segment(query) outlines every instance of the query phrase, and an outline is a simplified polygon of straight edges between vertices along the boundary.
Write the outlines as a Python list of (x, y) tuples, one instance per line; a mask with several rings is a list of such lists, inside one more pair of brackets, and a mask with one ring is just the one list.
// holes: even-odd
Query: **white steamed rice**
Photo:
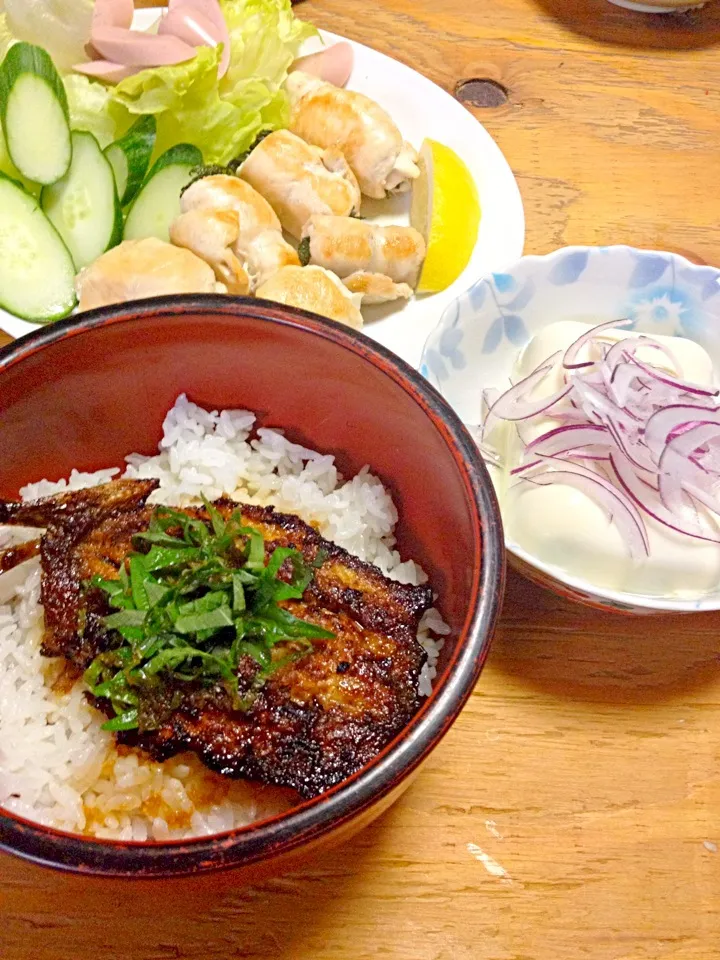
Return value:
[[(34, 560), (0, 579), (0, 804), (9, 811), (60, 829), (122, 840), (171, 839), (222, 832), (292, 806), (290, 792), (227, 779), (208, 771), (193, 755), (185, 754), (160, 764), (114, 745), (112, 735), (100, 729), (104, 718), (84, 701), (82, 680), (67, 689), (63, 674), (63, 662), (42, 657), (39, 648), (43, 626), (39, 564)], [(394, 529), (398, 516), (390, 495), (366, 467), (347, 482), (338, 474), (333, 458), (289, 442), (279, 430), (260, 429), (253, 433), (255, 415), (246, 411), (209, 412), (188, 401), (183, 394), (167, 415), (158, 455), (148, 458), (135, 453), (127, 458), (126, 477), (160, 479), (161, 485), (152, 500), (177, 505), (196, 502), (202, 492), (210, 500), (229, 494), (245, 503), (272, 504), (280, 511), (294, 513), (316, 526), (323, 535), (400, 582), (418, 584), (427, 578), (412, 560), (404, 562), (395, 548)], [(450, 631), (434, 608), (425, 615), (418, 636), (429, 657), (421, 678), (420, 694), (429, 695), (443, 636)], [(73, 471), (68, 480), (30, 483), (19, 492), (27, 500), (106, 482), (121, 472), (116, 468), (89, 474)], [(19, 531), (0, 527), (0, 546), (27, 538)]]

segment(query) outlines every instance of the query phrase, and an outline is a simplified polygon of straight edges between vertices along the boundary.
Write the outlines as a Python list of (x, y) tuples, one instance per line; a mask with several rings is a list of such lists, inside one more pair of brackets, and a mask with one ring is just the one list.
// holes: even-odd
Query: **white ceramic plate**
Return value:
[[(458, 102), (442, 89), (410, 68), (361, 44), (352, 42), (356, 61), (347, 87), (360, 91), (380, 103), (392, 116), (406, 139), (418, 148), (425, 137), (443, 142), (455, 150), (466, 162), (478, 186), (483, 212), (477, 245), (465, 271), (451, 287), (441, 293), (414, 299), (400, 307), (390, 304), (365, 310), (366, 333), (417, 368), (424, 343), (448, 304), (482, 275), (498, 270), (522, 256), (524, 240), (524, 217), (521, 197), (513, 174), (501, 151), (481, 124)], [(363, 214), (385, 222), (408, 223), (409, 194), (386, 201), (364, 201)], [(38, 327), (0, 310), (0, 327), (13, 337), (23, 336)], [(136, 26), (146, 29), (159, 16), (156, 10), (144, 10), (137, 13)], [(323, 31), (323, 39), (330, 44), (343, 38)], [(321, 48), (319, 40), (312, 40), (303, 53)]]

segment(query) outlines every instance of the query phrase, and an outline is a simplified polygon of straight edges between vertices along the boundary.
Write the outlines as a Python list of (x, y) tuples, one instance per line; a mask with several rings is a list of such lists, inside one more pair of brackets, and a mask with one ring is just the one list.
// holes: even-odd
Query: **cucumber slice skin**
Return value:
[[(24, 190), (20, 183), (0, 172), (0, 253), (2, 249), (2, 236), (4, 224), (10, 224), (15, 249), (24, 240), (36, 240), (35, 249), (28, 252), (30, 269), (19, 276), (14, 271), (11, 282), (1, 276), (5, 256), (0, 264), (0, 307), (27, 321), (45, 324), (67, 317), (76, 306), (77, 300), (74, 284), (75, 270), (71, 254), (57, 231), (40, 207), (38, 200)], [(49, 300), (45, 309), (28, 309), (28, 298), (22, 294), (26, 290), (47, 290), (54, 286), (57, 295)]]
[[(155, 147), (157, 123), (154, 115), (141, 116), (124, 136), (108, 146), (105, 151), (116, 175), (116, 182), (121, 205), (126, 206), (133, 200), (142, 185), (148, 171), (152, 154)], [(121, 155), (124, 160), (125, 172), (124, 181), (120, 174), (121, 164)]]
[(199, 148), (191, 144), (181, 143), (171, 147), (160, 156), (153, 165), (143, 185), (144, 186), (158, 173), (165, 167), (173, 165), (202, 166), (203, 162), (203, 155)]
[(20, 183), (26, 192), (38, 198), (42, 187), (41, 186), (26, 179), (14, 165), (7, 149), (1, 123), (0, 126), (0, 174), (3, 174), (10, 179)]
[[(55, 184), (43, 188), (40, 198), (42, 208), (62, 238), (71, 253), (77, 270), (81, 269), (96, 259), (107, 250), (121, 242), (123, 229), (122, 212), (117, 194), (113, 169), (94, 136), (87, 131), (74, 131), (72, 135), (73, 145), (73, 162), (65, 178)], [(78, 181), (83, 186), (95, 182), (106, 195), (100, 199), (107, 205), (107, 224), (103, 230), (100, 223), (101, 210), (95, 211), (95, 217), (86, 225), (85, 230), (98, 230), (97, 241), (88, 243), (88, 234), (78, 230), (75, 225), (67, 222), (63, 205), (67, 191), (73, 189)]]
[(106, 157), (112, 167), (118, 194), (121, 205), (123, 205), (123, 200), (126, 193), (129, 175), (128, 160), (126, 155), (117, 143), (112, 143), (104, 151)]
[[(10, 158), (23, 176), (34, 182), (46, 185), (56, 182), (66, 174), (72, 159), (72, 150), (68, 103), (64, 84), (49, 55), (43, 48), (24, 42), (19, 42), (10, 47), (0, 68), (0, 117)], [(18, 138), (13, 128), (27, 116), (37, 115), (37, 109), (21, 109), (16, 120), (16, 96), (24, 96), (25, 100), (36, 98), (39, 93), (45, 93), (59, 109), (54, 118), (57, 126), (53, 136), (48, 139), (48, 130), (43, 123), (35, 125), (32, 132), (35, 143), (31, 143), (26, 130)], [(36, 82), (33, 86), (36, 92), (28, 91), (28, 78), (33, 78)], [(26, 152), (31, 145), (33, 157), (28, 159)], [(38, 167), (37, 155), (44, 159)]]
[[(180, 214), (180, 193), (184, 185), (191, 179), (193, 170), (203, 163), (202, 152), (195, 146), (188, 144), (179, 144), (172, 147), (159, 157), (151, 169), (140, 191), (127, 212), (124, 234), (124, 240), (135, 240), (153, 236), (165, 242), (169, 242), (168, 232), (170, 223)], [(162, 195), (167, 190), (167, 196)]]

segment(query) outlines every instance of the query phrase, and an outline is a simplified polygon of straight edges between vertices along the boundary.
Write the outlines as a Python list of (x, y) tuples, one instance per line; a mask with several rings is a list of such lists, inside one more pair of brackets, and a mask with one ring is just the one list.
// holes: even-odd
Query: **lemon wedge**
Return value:
[(420, 232), (426, 240), (427, 252), (417, 287), (417, 293), (434, 293), (443, 290), (453, 283), (466, 267), (476, 244), (481, 216), (481, 208), (476, 185), (464, 161), (449, 147), (427, 138), (420, 149), (420, 175), (414, 182), (410, 217), (412, 226)]

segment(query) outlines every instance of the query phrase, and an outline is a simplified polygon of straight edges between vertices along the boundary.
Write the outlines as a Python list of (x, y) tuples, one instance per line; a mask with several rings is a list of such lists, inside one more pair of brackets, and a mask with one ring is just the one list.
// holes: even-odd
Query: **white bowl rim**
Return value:
[[(584, 578), (571, 575), (553, 565), (545, 563), (504, 536), (507, 552), (546, 578), (557, 582), (581, 593), (591, 602), (596, 599), (605, 606), (618, 608), (626, 612), (636, 608), (652, 613), (676, 613), (707, 612), (720, 610), (720, 591), (693, 599), (655, 597), (599, 587)], [(623, 244), (605, 245), (571, 245), (559, 248), (547, 254), (526, 254), (495, 273), (512, 274), (520, 264), (548, 262), (575, 252), (596, 252), (600, 250), (669, 257), (677, 261), (685, 268), (700, 270), (715, 270), (720, 281), (720, 268), (711, 265), (694, 263), (682, 255), (670, 251), (654, 250)], [(423, 358), (429, 342), (443, 323), (443, 316), (426, 340)], [(473, 286), (483, 281), (492, 282), (493, 274), (486, 274), (478, 278)], [(471, 287), (458, 296), (454, 302), (462, 300), (469, 295)]]

